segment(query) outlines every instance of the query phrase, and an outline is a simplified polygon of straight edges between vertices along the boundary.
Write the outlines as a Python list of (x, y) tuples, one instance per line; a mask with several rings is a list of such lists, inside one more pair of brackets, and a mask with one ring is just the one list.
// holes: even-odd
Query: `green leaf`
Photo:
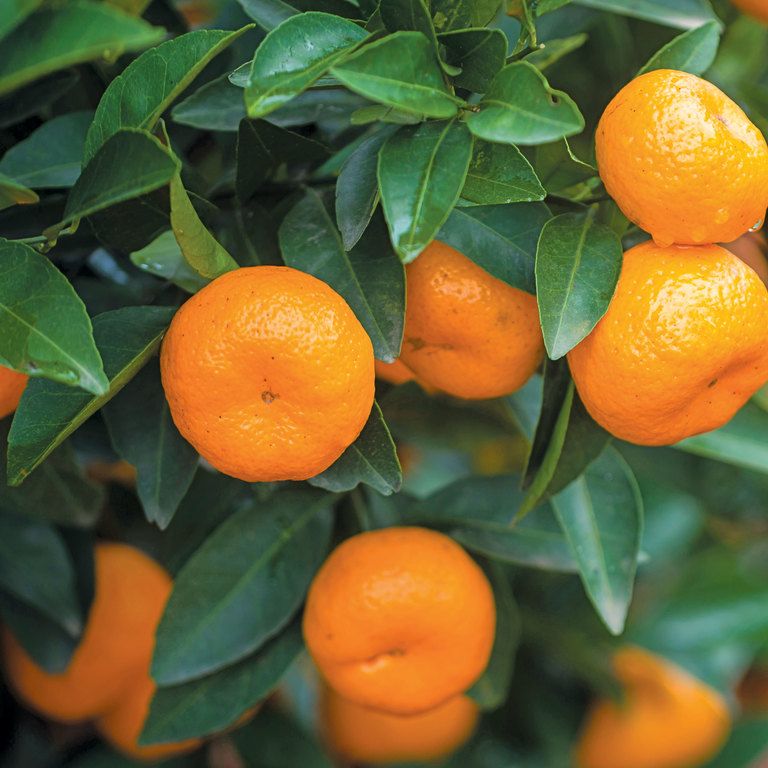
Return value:
[(582, 47), (588, 41), (588, 35), (585, 33), (580, 33), (572, 36), (550, 40), (540, 44), (538, 48), (525, 57), (525, 61), (533, 65), (541, 71), (556, 63), (561, 59), (570, 53)]
[(544, 200), (546, 193), (529, 162), (514, 145), (497, 144), (477, 139), (474, 144), (472, 159), (462, 193), (462, 197), (482, 205), (490, 205)]
[(36, 193), (14, 179), (0, 173), (0, 211), (15, 205), (34, 204), (40, 201)]
[(764, 715), (758, 717), (753, 715), (741, 719), (736, 723), (724, 747), (720, 753), (704, 766), (704, 768), (759, 768), (761, 759), (768, 751), (768, 718)]
[(535, 293), (534, 269), (536, 246), (542, 227), (552, 216), (544, 203), (532, 203), (455, 208), (438, 234), (437, 239), (450, 245), (468, 257), (496, 278), (529, 293)]
[(159, 364), (151, 360), (118, 395), (104, 408), (104, 416), (113, 446), (118, 455), (137, 469), (137, 492), (147, 520), (163, 530), (167, 527), (191, 484), (198, 465), (198, 453), (182, 437), (174, 424), (160, 379)]
[(521, 626), (520, 617), (510, 584), (504, 569), (493, 562), (487, 570), (493, 589), (496, 607), (496, 628), (494, 644), (489, 662), (483, 674), (468, 691), (467, 695), (474, 699), (483, 711), (493, 711), (502, 706), (508, 697), (514, 669), (515, 657), (521, 634)]
[(238, 1), (244, 12), (265, 30), (270, 31), (287, 19), (299, 12), (290, 5), (280, 0), (238, 0)]
[(441, 32), (457, 29), (464, 29), (472, 27), (485, 27), (496, 15), (501, 5), (501, 0), (432, 0), (432, 10), (435, 27)]
[(164, 31), (101, 2), (86, 0), (69, 0), (68, 4), (57, 7), (45, 7), (31, 14), (3, 44), (3, 55), (0, 61), (0, 96), (25, 84), (58, 70), (78, 64), (107, 57), (114, 59), (123, 53), (143, 49), (162, 39)]
[(262, 120), (252, 120), (244, 119), (240, 124), (238, 133), (236, 190), (241, 201), (246, 202), (262, 184), (284, 164), (305, 164), (326, 159), (329, 151), (320, 143)]
[(108, 139), (121, 129), (132, 128), (151, 131), (161, 116), (176, 99), (192, 82), (211, 60), (249, 29), (252, 25), (233, 32), (214, 30), (196, 30), (167, 41), (143, 54), (130, 64), (110, 84), (100, 101), (86, 140), (85, 161), (89, 162)]
[(97, 394), (106, 392), (107, 383), (101, 359), (93, 339), (91, 323), (84, 306), (70, 284), (48, 259), (28, 246), (0, 238), (0, 363), (34, 377), (44, 377)]
[(0, 97), (0, 128), (5, 128), (16, 124), (29, 117), (40, 114), (51, 102), (59, 99), (73, 88), (79, 82), (79, 74), (73, 70), (63, 70), (52, 74), (46, 78), (31, 84), (17, 92)]
[[(93, 334), (104, 361), (104, 367), (108, 381), (108, 388), (104, 395), (94, 396), (44, 380), (33, 380), (29, 382), (13, 422), (9, 437), (8, 466), (9, 483), (17, 486), (36, 468), (70, 435), (84, 422), (114, 396), (137, 372), (157, 349), (176, 309), (167, 307), (127, 307), (97, 316), (93, 324)], [(61, 307), (57, 306), (57, 314), (61, 319)]]
[(226, 74), (207, 83), (174, 106), (171, 113), (173, 122), (205, 130), (236, 132), (242, 120), (246, 117), (246, 113), (242, 90), (231, 83)]
[(717, 18), (708, 0), (572, 0), (575, 4), (595, 9), (607, 11), (677, 28), (690, 29), (698, 27)]
[(208, 676), (175, 686), (159, 688), (152, 701), (149, 714), (139, 741), (140, 744), (174, 742), (220, 732), (235, 722), (248, 710), (270, 694), (290, 665), (304, 649), (300, 621), (294, 621), (289, 627), (267, 643), (257, 652), (238, 662)]
[(422, 33), (437, 50), (437, 41), (428, 5), (424, 0), (388, 0), (379, 6), (382, 21), (388, 32), (407, 31), (416, 31)]
[(372, 225), (366, 234), (351, 252), (345, 252), (340, 236), (318, 193), (309, 188), (304, 195), (285, 217), (279, 231), (280, 245), (284, 260), (287, 265), (311, 274), (327, 283), (346, 300), (369, 335), (377, 358), (390, 362), (399, 355), (403, 331), (405, 304), (405, 281), (404, 270), (388, 243), (384, 227)]
[(170, 188), (170, 221), (173, 232), (182, 254), (189, 267), (198, 275), (207, 280), (211, 280), (227, 272), (238, 268), (238, 264), (226, 250), (214, 237), (198, 216), (181, 179), (180, 173), (177, 172), (171, 179)]
[(367, 125), (378, 122), (396, 125), (414, 125), (425, 120), (424, 116), (395, 109), (395, 108), (382, 105), (371, 105), (356, 110), (350, 117), (350, 123), (355, 126)]
[(82, 631), (83, 621), (77, 594), (74, 568), (64, 541), (58, 531), (51, 525), (28, 517), (9, 514), (4, 511), (0, 516), (0, 589), (22, 603), (35, 609), (55, 623), (76, 640)]
[(112, 206), (138, 197), (168, 184), (178, 171), (179, 163), (155, 137), (143, 131), (132, 129), (121, 129), (110, 137), (85, 168), (70, 192), (62, 221), (46, 230), (46, 235), (55, 239), (65, 226)]
[(4, 37), (42, 4), (42, 0), (6, 0), (3, 10), (3, 14), (0, 18), (0, 38)]
[(408, 510), (408, 519), (441, 527), (464, 546), (477, 553), (497, 561), (550, 571), (575, 572), (577, 568), (566, 539), (558, 525), (550, 507), (545, 505), (539, 507), (514, 525), (509, 524), (522, 499), (518, 478), (510, 476), (474, 477), (454, 482)]
[(351, 90), (373, 101), (404, 111), (436, 118), (447, 118), (456, 115), (460, 102), (448, 89), (434, 48), (426, 37), (419, 32), (404, 31), (395, 33), (368, 45), (332, 68), (332, 74)]
[(177, 575), (173, 592), (158, 630), (152, 669), (152, 677), (162, 686), (186, 682), (223, 668), (251, 654), (284, 627), (303, 601), (308, 585), (327, 553), (333, 519), (329, 509), (335, 498), (327, 493), (306, 489), (295, 489), (275, 494), (265, 503), (248, 507), (232, 515), (213, 533)]
[(768, 413), (753, 403), (748, 403), (724, 426), (716, 430), (685, 439), (673, 446), (681, 450), (728, 464), (768, 474), (768, 445), (764, 436), (768, 433)]
[(72, 186), (80, 175), (85, 137), (93, 115), (91, 111), (78, 111), (55, 117), (43, 124), (25, 139), (14, 146), (5, 154), (0, 162), (0, 173), (7, 174), (19, 182), (33, 188), (67, 188)]
[(328, 14), (316, 12), (307, 12), (288, 18), (270, 32), (258, 48), (254, 57), (248, 84), (245, 91), (245, 99), (248, 115), (253, 118), (269, 114), (304, 91), (369, 35), (366, 31), (351, 21)]
[(453, 78), (455, 85), (479, 93), (484, 93), (490, 86), (494, 78), (505, 64), (508, 45), (507, 38), (500, 29), (463, 29), (439, 35), (439, 42), (446, 47), (446, 56), (449, 63), (461, 68), (461, 73)]
[(347, 448), (339, 459), (326, 470), (309, 481), (311, 485), (335, 492), (345, 492), (357, 487), (362, 482), (384, 495), (389, 495), (400, 490), (402, 482), (402, 473), (395, 446), (378, 404), (374, 403), (369, 419), (355, 442)]
[(435, 237), (454, 207), (464, 184), (472, 154), (472, 137), (464, 124), (451, 120), (404, 127), (386, 141), (379, 155), (378, 177), (382, 203), (392, 242), (402, 261), (406, 264), (414, 260)]
[(551, 360), (561, 358), (587, 336), (606, 312), (614, 293), (621, 269), (623, 254), (621, 240), (611, 229), (595, 222), (596, 207), (585, 212), (562, 214), (546, 223), (541, 233), (536, 256), (536, 285), (541, 323), (546, 349)]
[(145, 247), (130, 254), (131, 262), (141, 270), (174, 283), (189, 293), (194, 293), (205, 285), (207, 281), (195, 272), (186, 261), (172, 231), (166, 231)]
[(665, 45), (651, 57), (649, 61), (639, 70), (638, 75), (657, 69), (673, 69), (688, 72), (695, 75), (702, 75), (714, 62), (718, 49), (721, 26), (718, 21), (713, 20), (699, 27), (689, 30), (680, 35)]
[(592, 193), (594, 187), (598, 186), (600, 181), (597, 174), (597, 169), (576, 157), (572, 151), (566, 138), (560, 141), (535, 147), (533, 164), (538, 177), (549, 194), (577, 201), (583, 199)]
[(613, 634), (619, 635), (623, 630), (632, 594), (642, 532), (642, 503), (636, 483), (630, 469), (615, 449), (609, 447), (587, 470), (584, 476), (553, 497), (552, 504), (559, 522), (568, 540), (577, 563), (585, 589), (599, 616)]
[(380, 199), (377, 174), (379, 152), (391, 134), (391, 130), (382, 130), (365, 140), (348, 158), (343, 165), (336, 184), (336, 219), (345, 250), (351, 250), (363, 235), (378, 205)]
[(497, 75), (481, 102), (479, 111), (471, 114), (467, 121), (469, 128), (477, 137), (496, 142), (528, 145), (548, 142), (581, 132), (584, 127), (584, 119), (577, 106), (565, 92), (552, 89), (541, 72), (529, 63), (523, 61), (508, 65)]

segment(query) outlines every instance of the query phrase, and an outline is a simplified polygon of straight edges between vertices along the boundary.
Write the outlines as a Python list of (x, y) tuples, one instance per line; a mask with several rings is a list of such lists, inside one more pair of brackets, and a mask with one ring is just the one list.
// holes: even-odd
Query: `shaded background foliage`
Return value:
[[(96, 535), (125, 539), (147, 549), (175, 575), (177, 585), (160, 629), (153, 669), (159, 688), (143, 735), (147, 743), (218, 732), (279, 685), (293, 711), (269, 709), (230, 737), (248, 766), (327, 766), (329, 762), (309, 731), (312, 717), (297, 619), (309, 580), (335, 541), (362, 529), (414, 522), (445, 530), (478, 557), (492, 577), (499, 613), (497, 644), (489, 670), (472, 692), (486, 712), (480, 732), (449, 764), (459, 766), (565, 766), (589, 694), (613, 689), (606, 659), (616, 643), (636, 641), (681, 663), (732, 698), (735, 681), (768, 647), (768, 583), (766, 522), (768, 395), (760, 392), (728, 426), (671, 448), (646, 449), (615, 442), (591, 420), (575, 393), (563, 356), (598, 322), (612, 296), (624, 247), (642, 239), (606, 195), (594, 168), (592, 138), (598, 117), (611, 96), (638, 72), (666, 66), (705, 75), (735, 98), (764, 132), (768, 126), (768, 31), (722, 2), (699, 0), (514, 0), (384, 0), (247, 0), (222, 2), (19, 0), (0, 6), (0, 362), (35, 375), (14, 418), (0, 424), (0, 617), (47, 670), (63, 669), (80, 636), (92, 594), (92, 548)], [(176, 307), (216, 275), (238, 266), (285, 263), (325, 280), (344, 296), (370, 335), (377, 358), (388, 363), (398, 356), (403, 332), (404, 265), (435, 237), (452, 244), (497, 278), (538, 295), (549, 361), (523, 390), (500, 400), (472, 404), (425, 394), (416, 384), (378, 386), (377, 404), (362, 435), (334, 466), (307, 484), (247, 484), (210, 472), (173, 427), (159, 381), (156, 351)], [(128, 764), (81, 731), (48, 731), (2, 691), (2, 766), (110, 768)], [(713, 768), (746, 768), (768, 745), (768, 722), (744, 719)], [(136, 486), (104, 478), (104, 465), (121, 458), (137, 468)], [(278, 67), (290, 47), (300, 63), (288, 74)], [(230, 607), (213, 627), (206, 618), (226, 601)], [(206, 764), (200, 755), (172, 761), (181, 767)], [(6, 310), (22, 297), (26, 314), (20, 319)], [(226, 574), (207, 591), (205, 573)]]

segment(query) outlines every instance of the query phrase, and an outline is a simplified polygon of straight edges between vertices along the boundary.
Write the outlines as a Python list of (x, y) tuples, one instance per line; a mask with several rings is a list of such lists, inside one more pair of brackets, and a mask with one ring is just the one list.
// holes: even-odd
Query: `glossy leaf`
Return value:
[(441, 32), (457, 29), (464, 29), (472, 27), (485, 27), (495, 16), (501, 5), (501, 0), (432, 0), (432, 9), (435, 26)]
[(35, 377), (43, 377), (98, 394), (106, 392), (107, 383), (101, 359), (93, 339), (91, 324), (83, 304), (63, 275), (43, 256), (28, 246), (0, 238), (0, 363)]
[(548, 40), (544, 43), (540, 44), (540, 47), (526, 56), (524, 60), (533, 65), (542, 71), (554, 64), (567, 55), (583, 46), (588, 41), (588, 36), (585, 32), (567, 37)]
[(227, 75), (223, 75), (206, 84), (173, 107), (171, 114), (173, 122), (205, 130), (236, 132), (246, 113), (242, 90), (231, 83)]
[(19, 182), (31, 188), (67, 188), (72, 186), (80, 175), (85, 137), (93, 115), (91, 111), (78, 111), (55, 117), (44, 123), (24, 140), (18, 143), (7, 152), (0, 161), (0, 173), (7, 174)]
[(16, 180), (10, 177), (0, 173), (0, 211), (15, 205), (36, 204), (39, 200), (38, 195), (32, 190), (28, 188)]
[(572, 151), (567, 139), (557, 142), (537, 146), (535, 150), (533, 164), (538, 177), (549, 194), (554, 195), (576, 201), (583, 199), (590, 194), (599, 183), (597, 169), (591, 165), (579, 159)]
[(586, 591), (601, 619), (613, 634), (620, 634), (623, 630), (632, 594), (642, 532), (642, 503), (636, 483), (629, 468), (615, 449), (609, 447), (587, 470), (584, 476), (553, 497), (552, 504), (559, 522), (569, 542)]
[(116, 58), (120, 54), (145, 48), (161, 40), (165, 30), (153, 27), (143, 20), (135, 18), (104, 3), (87, 0), (70, 0), (66, 5), (41, 9), (31, 14), (14, 31), (12, 36), (3, 41), (3, 55), (0, 61), (0, 96), (25, 84), (63, 68), (109, 56)]
[(186, 261), (172, 231), (166, 231), (142, 249), (129, 254), (133, 264), (145, 272), (170, 281), (190, 293), (194, 293), (205, 285), (207, 281), (195, 272)]
[(345, 492), (351, 490), (363, 482), (385, 496), (399, 491), (402, 483), (402, 473), (395, 446), (378, 404), (374, 403), (369, 419), (355, 442), (347, 448), (339, 459), (326, 470), (309, 481), (311, 485), (335, 492)]
[(718, 21), (714, 20), (683, 33), (668, 43), (655, 53), (647, 63), (639, 70), (638, 75), (657, 69), (671, 69), (683, 71), (696, 75), (702, 75), (712, 64), (715, 59), (718, 49), (720, 33), (720, 25)]
[(591, 8), (612, 12), (641, 19), (655, 23), (683, 29), (690, 29), (698, 27), (717, 18), (708, 0), (573, 0), (576, 4)]
[(167, 527), (191, 484), (198, 465), (198, 455), (195, 449), (183, 438), (174, 424), (160, 379), (159, 365), (152, 360), (134, 378), (103, 410), (113, 447), (119, 456), (137, 469), (137, 492), (147, 520), (162, 529)]
[(387, 30), (391, 32), (404, 31), (416, 31), (422, 33), (437, 48), (437, 41), (430, 13), (429, 4), (424, 0), (388, 0), (379, 6), (382, 21)]
[(304, 645), (299, 621), (294, 621), (291, 625), (252, 655), (211, 675), (175, 686), (159, 688), (152, 701), (150, 711), (139, 743), (148, 744), (182, 740), (220, 732), (237, 721), (244, 713), (269, 695), (290, 665), (303, 650)]
[(587, 212), (562, 214), (546, 223), (541, 233), (536, 256), (536, 279), (538, 303), (545, 345), (550, 359), (560, 359), (587, 336), (606, 312), (614, 293), (621, 269), (623, 254), (621, 240), (612, 230), (595, 222), (595, 208)]
[(364, 29), (348, 20), (328, 14), (316, 12), (309, 12), (289, 17), (270, 32), (256, 51), (245, 93), (247, 112), (251, 118), (261, 117), (272, 112), (304, 91), (368, 36)]
[(287, 19), (299, 13), (295, 8), (288, 3), (281, 0), (237, 0), (245, 13), (251, 18), (258, 23), (261, 28), (270, 31)]
[(494, 78), (505, 64), (508, 44), (507, 39), (503, 32), (497, 29), (462, 29), (457, 31), (441, 34), (439, 38), (440, 43), (445, 46), (447, 59), (450, 64), (461, 68), (461, 73), (454, 78), (454, 83), (458, 86), (479, 93), (484, 93), (490, 86)]
[(346, 300), (370, 336), (376, 357), (391, 363), (399, 354), (402, 339), (405, 305), (405, 280), (403, 268), (389, 246), (383, 226), (370, 227), (368, 232), (351, 252), (345, 252), (339, 233), (320, 196), (310, 188), (286, 216), (279, 230), (280, 247), (286, 264), (315, 276), (326, 282)]
[(165, 307), (127, 307), (100, 315), (94, 319), (93, 335), (103, 359), (109, 386), (104, 395), (95, 396), (43, 380), (30, 380), (15, 417), (9, 437), (8, 476), (11, 484), (19, 484), (50, 455), (52, 451), (107, 402), (131, 379), (157, 348), (176, 309)]
[(404, 111), (436, 118), (446, 118), (454, 116), (457, 112), (460, 102), (447, 88), (435, 49), (421, 32), (404, 31), (395, 33), (368, 45), (332, 68), (332, 74), (353, 91), (373, 101)]
[(515, 146), (475, 140), (472, 158), (462, 193), (462, 197), (482, 205), (493, 205), (544, 200), (546, 193), (529, 162)]
[(319, 491), (297, 489), (278, 493), (262, 504), (248, 507), (232, 515), (211, 535), (177, 575), (173, 591), (158, 630), (151, 675), (163, 687), (202, 677), (242, 659), (257, 650), (286, 625), (303, 600), (310, 580), (326, 555), (330, 540), (332, 518), (329, 509), (335, 497)]
[(584, 119), (576, 105), (566, 93), (552, 89), (542, 74), (532, 65), (524, 61), (508, 65), (497, 75), (481, 102), (479, 111), (471, 114), (467, 120), (468, 127), (477, 137), (494, 142), (529, 145), (552, 141), (581, 132), (584, 127)]
[(436, 238), (457, 249), (495, 277), (530, 293), (535, 293), (534, 269), (536, 246), (542, 227), (552, 217), (547, 206), (541, 203), (462, 207), (454, 210), (439, 232)]
[(392, 242), (402, 261), (406, 264), (414, 260), (435, 237), (454, 207), (464, 184), (472, 153), (472, 138), (464, 124), (454, 121), (428, 122), (415, 126), (404, 127), (386, 141), (379, 155), (378, 177), (382, 203)]

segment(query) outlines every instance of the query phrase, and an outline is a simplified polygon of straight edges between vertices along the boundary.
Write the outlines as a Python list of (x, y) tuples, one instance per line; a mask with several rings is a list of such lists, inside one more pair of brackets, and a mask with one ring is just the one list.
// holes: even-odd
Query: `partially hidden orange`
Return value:
[(715, 755), (723, 745), (730, 731), (731, 719), (726, 702), (719, 693), (678, 666), (641, 648), (627, 647), (618, 652), (614, 659), (615, 673), (624, 690), (624, 701), (601, 700), (596, 703), (588, 715), (577, 748), (577, 768), (691, 768), (702, 765)]
[(415, 375), (399, 358), (391, 363), (386, 363), (377, 359), (375, 362), (375, 371), (376, 377), (395, 385), (399, 385), (416, 379)]
[(28, 381), (28, 377), (11, 369), (4, 366), (0, 366), (0, 420), (14, 412), (18, 405)]
[(310, 587), (304, 615), (303, 630), (308, 649), (323, 677), (340, 695), (358, 704), (395, 714), (408, 715), (424, 712), (467, 690), (485, 670), (493, 646), (496, 614), (493, 593), (484, 572), (456, 542), (441, 533), (418, 527), (394, 527), (360, 534), (344, 541), (323, 564)]
[(249, 482), (309, 479), (328, 468), (358, 436), (370, 414), (374, 396), (374, 359), (371, 341), (345, 300), (322, 281), (289, 267), (258, 266), (234, 270), (221, 276), (190, 298), (176, 314), (163, 343), (161, 357), (162, 381), (174, 422), (183, 436), (219, 471)]
[(649, 241), (627, 251), (614, 297), (595, 329), (567, 355), (578, 393), (592, 417), (615, 437), (641, 445), (666, 445), (723, 426), (768, 379), (768, 290), (756, 273), (730, 252), (716, 245), (693, 247), (660, 247)]
[(732, 0), (733, 4), (743, 12), (764, 23), (768, 23), (768, 0)]
[(661, 69), (642, 74), (623, 87), (605, 109), (597, 128), (596, 149), (599, 172), (608, 192), (628, 218), (650, 234), (660, 245), (681, 244), (702, 244), (731, 241), (762, 222), (768, 202), (768, 147), (761, 133), (735, 103), (714, 85), (694, 75), (674, 70)]
[(448, 394), (467, 399), (493, 398), (508, 394), (522, 387), (535, 371), (543, 358), (544, 347), (535, 297), (494, 277), (458, 251), (443, 243), (434, 240), (406, 269), (407, 298), (406, 321), (401, 356), (402, 361), (422, 381)]

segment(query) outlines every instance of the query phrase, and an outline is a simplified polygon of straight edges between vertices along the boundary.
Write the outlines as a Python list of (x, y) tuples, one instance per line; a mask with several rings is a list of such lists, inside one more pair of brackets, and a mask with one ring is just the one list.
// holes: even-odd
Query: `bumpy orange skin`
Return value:
[(650, 234), (660, 244), (702, 244), (734, 240), (763, 219), (768, 201), (768, 147), (762, 135), (740, 108), (714, 85), (693, 75), (673, 70), (656, 70), (637, 77), (622, 89), (607, 106), (597, 127), (596, 144), (598, 168), (607, 190), (628, 218)]
[(459, 545), (443, 534), (417, 527), (396, 527), (359, 534), (345, 541), (331, 554), (314, 579), (308, 595), (303, 625), (306, 644), (320, 672), (337, 692), (355, 703), (395, 714), (408, 715), (420, 713), (437, 706), (470, 687), (485, 669), (492, 649), (495, 629), (495, 606), (492, 590), (483, 572)]
[(768, 0), (732, 0), (733, 4), (743, 12), (763, 22), (768, 23)]
[(97, 545), (95, 555), (96, 591), (84, 634), (67, 669), (61, 674), (48, 674), (32, 660), (8, 630), (3, 631), (3, 652), (6, 675), (12, 687), (22, 701), (45, 717), (63, 722), (75, 722), (94, 718), (113, 706), (136, 676), (148, 668), (154, 647), (155, 631), (172, 587), (171, 579), (164, 569), (137, 549), (121, 544), (104, 543)]
[(649, 241), (626, 251), (618, 285), (608, 310), (591, 334), (567, 355), (579, 395), (593, 418), (615, 436), (640, 445), (665, 445), (723, 426), (768, 379), (768, 291), (755, 272), (731, 253), (718, 246), (660, 248)]
[(673, 664), (639, 648), (628, 647), (617, 653), (614, 661), (615, 673), (625, 689), (625, 700), (622, 704), (609, 700), (598, 701), (588, 716), (577, 749), (577, 768), (684, 768), (703, 765), (722, 747), (730, 730), (731, 720), (726, 702), (716, 691)]
[(422, 714), (410, 716), (398, 716), (366, 708), (345, 699), (326, 686), (321, 701), (321, 717), (323, 733), (328, 744), (334, 752), (355, 763), (380, 764), (435, 761), (448, 756), (467, 741), (474, 731), (478, 718), (478, 706), (468, 696), (455, 696), (443, 704)]
[(371, 341), (345, 300), (325, 283), (305, 273), (286, 267), (262, 266), (235, 270), (219, 277), (185, 303), (174, 318), (163, 344), (161, 358), (162, 380), (174, 422), (182, 434), (218, 471), (249, 482), (308, 479), (327, 469), (357, 437), (368, 419), (374, 396), (374, 360)]
[(143, 746), (137, 743), (149, 710), (156, 686), (148, 676), (148, 669), (145, 669), (141, 678), (132, 685), (116, 706), (97, 720), (95, 726), (100, 735), (116, 749), (132, 759), (149, 762), (161, 760), (192, 751), (202, 743), (200, 739), (190, 739), (181, 742)]
[(28, 381), (28, 377), (3, 366), (0, 366), (0, 419), (4, 418), (15, 411)]
[(543, 357), (544, 349), (535, 297), (498, 280), (453, 248), (435, 241), (413, 262), (407, 266), (407, 311), (401, 359), (421, 380), (449, 394), (466, 399), (482, 399), (503, 396), (521, 388), (535, 371)]
[(416, 379), (415, 375), (399, 358), (391, 363), (385, 363), (379, 360), (375, 360), (375, 369), (376, 377), (395, 385), (399, 385)]

